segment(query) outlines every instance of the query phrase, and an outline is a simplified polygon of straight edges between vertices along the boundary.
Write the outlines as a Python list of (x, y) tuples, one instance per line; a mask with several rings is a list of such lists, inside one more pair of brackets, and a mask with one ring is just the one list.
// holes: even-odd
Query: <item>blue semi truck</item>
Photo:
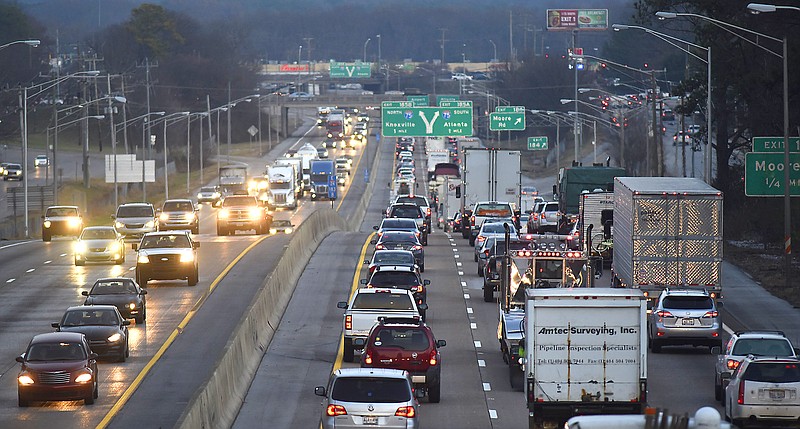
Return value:
[(332, 160), (311, 160), (310, 169), (311, 195), (311, 199), (314, 200), (323, 198), (327, 200), (329, 195), (328, 188), (332, 177), (335, 178), (336, 171), (335, 168), (335, 162)]

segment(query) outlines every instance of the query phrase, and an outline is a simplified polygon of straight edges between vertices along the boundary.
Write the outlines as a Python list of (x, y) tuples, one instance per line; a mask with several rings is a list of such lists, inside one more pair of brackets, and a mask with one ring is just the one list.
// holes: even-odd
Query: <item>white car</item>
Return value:
[(47, 155), (37, 155), (35, 159), (34, 160), (34, 166), (36, 167), (45, 166), (49, 166), (50, 163)]
[(770, 423), (795, 427), (800, 418), (800, 370), (800, 362), (797, 358), (777, 357), (756, 357), (751, 355), (744, 359), (734, 373), (725, 391), (725, 418), (739, 428), (744, 428), (746, 424)]
[(470, 81), (473, 80), (473, 77), (464, 73), (453, 73), (451, 77), (451, 80), (465, 81), (468, 80)]

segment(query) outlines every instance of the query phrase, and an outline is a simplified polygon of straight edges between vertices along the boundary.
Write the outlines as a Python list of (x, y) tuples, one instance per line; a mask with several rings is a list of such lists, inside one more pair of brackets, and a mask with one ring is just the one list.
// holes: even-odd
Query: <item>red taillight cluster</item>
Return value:
[(376, 250), (383, 250), (384, 248), (385, 247), (381, 244), (376, 244)]
[(400, 417), (413, 418), (416, 416), (416, 412), (414, 407), (412, 406), (406, 406), (402, 407), (399, 407), (394, 415)]
[(371, 354), (367, 353), (365, 356), (364, 363), (368, 365), (371, 365), (373, 362), (373, 358), (372, 360)]
[(422, 293), (424, 290), (424, 286), (422, 285), (417, 285), (416, 288), (416, 292), (418, 293)]
[(422, 250), (422, 246), (420, 245), (416, 245), (412, 246), (411, 250)]
[(352, 330), (352, 317), (351, 315), (347, 315), (345, 318), (345, 329), (348, 330)]
[(741, 380), (739, 385), (737, 403), (743, 406), (744, 402), (745, 384), (745, 380)]
[(343, 406), (339, 405), (328, 405), (328, 406), (326, 410), (326, 414), (329, 416), (334, 416), (347, 415), (347, 411), (346, 410)]
[(727, 368), (731, 370), (735, 370), (740, 365), (740, 361), (733, 359), (728, 359), (726, 363)]
[(671, 313), (671, 312), (664, 310), (660, 310), (655, 313), (658, 315), (658, 316), (663, 318), (668, 317), (674, 317)]
[(431, 353), (429, 360), (429, 364), (432, 366), (434, 366), (438, 364), (438, 360), (437, 351), (434, 349)]
[(703, 316), (703, 318), (714, 318), (718, 317), (718, 311), (708, 311), (710, 312), (706, 312)]

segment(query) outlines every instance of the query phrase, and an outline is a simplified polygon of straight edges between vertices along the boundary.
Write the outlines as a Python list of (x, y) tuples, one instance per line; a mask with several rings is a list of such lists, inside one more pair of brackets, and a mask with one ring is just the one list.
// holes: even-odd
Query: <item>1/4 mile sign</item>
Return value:
[[(784, 197), (784, 170), (783, 153), (745, 153), (745, 195), (752, 197)], [(790, 175), (790, 196), (800, 196), (800, 153), (790, 153), (789, 171)]]
[(386, 137), (401, 137), (405, 136), (414, 137), (443, 136), (473, 136), (473, 108), (425, 107), (402, 107), (392, 108), (382, 107), (381, 111), (382, 123), (382, 135)]

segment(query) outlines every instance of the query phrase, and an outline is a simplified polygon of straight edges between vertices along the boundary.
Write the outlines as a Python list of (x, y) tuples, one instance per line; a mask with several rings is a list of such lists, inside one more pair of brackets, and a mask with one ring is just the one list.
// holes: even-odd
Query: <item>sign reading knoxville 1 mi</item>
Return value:
[(425, 107), (404, 107), (392, 108), (382, 107), (381, 111), (382, 123), (382, 135), (386, 137), (405, 137), (456, 136), (473, 136), (473, 112), (471, 108)]
[[(784, 150), (783, 137), (753, 137), (753, 152), (745, 153), (745, 195), (751, 197), (784, 197)], [(790, 157), (789, 162), (789, 191), (791, 196), (800, 196), (800, 138), (792, 136), (789, 140)]]
[(371, 77), (372, 63), (364, 63), (357, 61), (354, 63), (347, 63), (331, 61), (329, 67), (331, 78), (367, 78)]

